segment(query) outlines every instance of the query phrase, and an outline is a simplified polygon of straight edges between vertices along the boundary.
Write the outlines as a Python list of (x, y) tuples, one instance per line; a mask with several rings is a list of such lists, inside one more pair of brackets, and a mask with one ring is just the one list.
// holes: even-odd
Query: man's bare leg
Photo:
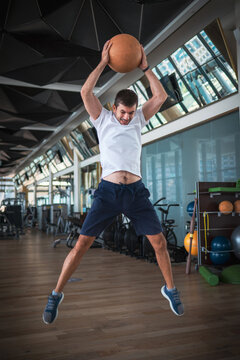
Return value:
[(184, 308), (181, 302), (178, 290), (175, 288), (173, 280), (172, 269), (169, 254), (167, 248), (167, 243), (163, 233), (161, 233), (154, 235), (146, 235), (152, 245), (155, 251), (158, 264), (167, 285), (162, 286), (161, 291), (162, 294), (169, 302), (171, 310), (178, 316), (184, 315)]
[(51, 295), (49, 295), (47, 304), (43, 313), (42, 317), (45, 324), (49, 324), (53, 323), (56, 319), (58, 315), (58, 307), (62, 301), (64, 297), (64, 295), (62, 291), (67, 282), (73, 273), (77, 268), (83, 256), (92, 244), (95, 238), (90, 236), (80, 235), (76, 244), (74, 248), (70, 251), (63, 264), (62, 270), (59, 277), (56, 288), (54, 290)]
[(61, 293), (65, 285), (73, 273), (77, 268), (83, 256), (90, 247), (94, 241), (95, 237), (95, 236), (91, 237), (91, 236), (80, 235), (76, 244), (74, 248), (70, 251), (65, 260), (63, 264), (62, 270), (59, 277), (56, 287), (54, 290), (56, 292)]
[(158, 233), (160, 234), (152, 235), (146, 235), (149, 240), (155, 251), (156, 256), (158, 264), (166, 283), (168, 289), (172, 289), (174, 286), (172, 271), (170, 259), (169, 254), (167, 248), (167, 243), (163, 233)]

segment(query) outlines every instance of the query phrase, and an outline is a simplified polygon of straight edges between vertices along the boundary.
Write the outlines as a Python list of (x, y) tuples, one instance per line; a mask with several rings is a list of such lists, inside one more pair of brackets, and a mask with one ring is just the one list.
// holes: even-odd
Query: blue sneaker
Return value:
[(177, 316), (180, 316), (184, 314), (184, 308), (182, 303), (181, 302), (180, 298), (179, 293), (176, 288), (172, 290), (168, 290), (165, 284), (161, 289), (161, 292), (164, 297), (169, 301), (171, 309)]
[(56, 295), (49, 295), (48, 300), (48, 302), (46, 306), (42, 317), (45, 324), (49, 324), (54, 322), (58, 315), (58, 307), (63, 300), (64, 296), (63, 291), (60, 296)]

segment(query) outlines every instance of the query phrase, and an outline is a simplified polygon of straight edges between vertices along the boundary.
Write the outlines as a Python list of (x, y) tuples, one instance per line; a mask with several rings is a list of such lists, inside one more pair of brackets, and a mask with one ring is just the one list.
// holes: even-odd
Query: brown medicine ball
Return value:
[(231, 213), (233, 210), (233, 204), (229, 201), (225, 200), (227, 201), (223, 201), (219, 203), (219, 211), (224, 214), (226, 214), (226, 215)]
[(131, 71), (138, 67), (141, 62), (142, 57), (141, 46), (138, 40), (134, 37), (128, 34), (119, 34), (110, 39), (110, 43), (113, 43), (109, 51), (109, 66), (115, 71), (121, 73), (126, 73)]
[(236, 200), (234, 203), (234, 210), (236, 213), (240, 213), (240, 200)]

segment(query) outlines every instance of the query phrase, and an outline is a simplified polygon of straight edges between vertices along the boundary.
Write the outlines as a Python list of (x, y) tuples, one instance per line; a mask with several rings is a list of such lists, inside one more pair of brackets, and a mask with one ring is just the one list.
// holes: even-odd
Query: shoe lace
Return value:
[(53, 310), (55, 308), (57, 301), (57, 299), (52, 296), (50, 296), (48, 297), (48, 301), (47, 305), (46, 310)]
[(174, 290), (172, 294), (173, 298), (175, 303), (177, 304), (181, 303), (180, 298), (180, 293), (176, 290)]

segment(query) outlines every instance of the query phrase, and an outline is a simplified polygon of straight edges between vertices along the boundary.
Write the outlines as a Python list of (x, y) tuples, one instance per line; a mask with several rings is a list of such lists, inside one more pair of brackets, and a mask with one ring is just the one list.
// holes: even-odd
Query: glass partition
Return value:
[(195, 182), (200, 181), (223, 181), (236, 182), (240, 177), (240, 124), (238, 111), (227, 115), (199, 126), (168, 137), (150, 144), (143, 146), (142, 155), (142, 172), (143, 180), (151, 194), (151, 201), (155, 202), (162, 197), (166, 197), (167, 203), (179, 203), (180, 207), (171, 209), (169, 218), (174, 218), (178, 226), (176, 231), (180, 246), (182, 245), (185, 234), (185, 224), (190, 218), (186, 210), (188, 203), (194, 199)]

